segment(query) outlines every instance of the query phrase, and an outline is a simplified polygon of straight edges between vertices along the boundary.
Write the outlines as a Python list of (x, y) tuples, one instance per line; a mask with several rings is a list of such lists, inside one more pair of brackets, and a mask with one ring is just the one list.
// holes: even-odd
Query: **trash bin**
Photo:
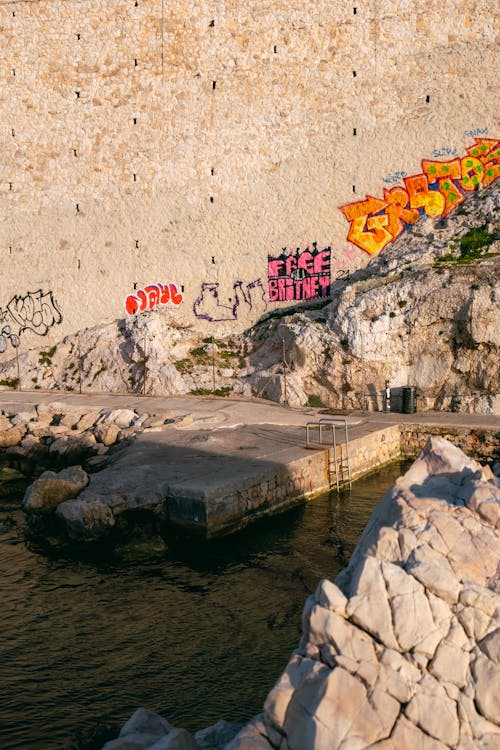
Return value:
[(408, 386), (402, 388), (402, 413), (415, 413), (417, 409), (416, 406), (416, 386)]

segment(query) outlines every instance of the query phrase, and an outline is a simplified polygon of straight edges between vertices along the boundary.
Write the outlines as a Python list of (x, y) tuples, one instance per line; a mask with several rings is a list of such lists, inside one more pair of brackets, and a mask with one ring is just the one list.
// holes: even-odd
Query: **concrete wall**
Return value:
[(36, 346), (45, 349), (69, 332), (124, 316), (128, 296), (157, 282), (167, 287), (148, 292), (153, 303), (167, 300), (172, 320), (220, 335), (242, 329), (268, 309), (287, 302), (268, 302), (268, 255), (279, 255), (283, 248), (332, 247), (328, 260), (332, 278), (368, 260), (370, 255), (346, 240), (350, 225), (339, 206), (375, 196), (421, 171), (421, 159), (453, 159), (474, 143), (474, 136), (496, 138), (496, 77), (494, 5), (483, 0), (450, 1), (353, 0), (353, 4), (319, 0), (192, 1), (184, 0), (0, 0), (0, 147), (2, 155), (0, 178), (0, 320), (9, 327), (0, 358), (12, 356), (13, 335), (21, 336), (21, 347)]

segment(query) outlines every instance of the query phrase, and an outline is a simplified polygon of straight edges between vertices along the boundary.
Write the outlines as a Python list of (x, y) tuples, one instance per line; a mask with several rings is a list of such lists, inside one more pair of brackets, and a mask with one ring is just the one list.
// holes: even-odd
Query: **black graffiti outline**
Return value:
[(29, 291), (24, 295), (14, 295), (4, 309), (0, 308), (0, 321), (3, 325), (0, 334), (0, 354), (7, 350), (7, 341), (9, 340), (14, 349), (20, 346), (20, 336), (25, 331), (30, 331), (39, 336), (45, 336), (51, 327), (62, 322), (63, 316), (52, 291), (44, 292), (41, 288), (34, 292)]
[[(193, 314), (199, 319), (206, 320), (210, 322), (219, 322), (234, 321), (238, 319), (239, 312), (238, 311), (241, 303), (248, 305), (249, 311), (253, 310), (255, 303), (252, 298), (252, 292), (257, 289), (260, 289), (264, 311), (267, 310), (267, 306), (266, 293), (260, 277), (244, 285), (243, 280), (238, 280), (233, 283), (234, 302), (231, 304), (225, 304), (220, 301), (219, 296), (220, 283), (215, 281), (202, 283), (201, 290), (199, 295), (193, 304)], [(215, 308), (221, 312), (215, 315), (203, 311), (203, 307), (208, 303), (206, 302), (215, 301)], [(208, 295), (212, 296), (213, 300), (208, 299)]]

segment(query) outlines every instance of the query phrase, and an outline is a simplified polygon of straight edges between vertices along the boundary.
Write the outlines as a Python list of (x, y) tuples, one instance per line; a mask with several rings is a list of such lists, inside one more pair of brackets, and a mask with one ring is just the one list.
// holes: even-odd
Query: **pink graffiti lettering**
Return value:
[(331, 281), (331, 247), (318, 250), (317, 243), (313, 243), (312, 250), (308, 247), (301, 251), (298, 247), (295, 252), (291, 250), (287, 255), (285, 247), (279, 256), (268, 256), (268, 285), (269, 301), (276, 302), (320, 298), (329, 296)]
[(138, 290), (133, 294), (128, 295), (125, 301), (125, 308), (128, 315), (132, 315), (147, 310), (151, 310), (158, 306), (163, 306), (170, 302), (176, 306), (180, 305), (183, 299), (182, 293), (177, 291), (177, 287), (174, 283), (164, 284), (159, 283), (148, 285), (143, 289)]

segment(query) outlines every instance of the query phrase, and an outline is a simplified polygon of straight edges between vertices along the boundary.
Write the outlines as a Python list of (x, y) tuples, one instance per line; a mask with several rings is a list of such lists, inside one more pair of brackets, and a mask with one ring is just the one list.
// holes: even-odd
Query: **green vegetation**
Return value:
[(194, 366), (191, 360), (187, 358), (182, 359), (174, 362), (174, 366), (181, 374), (185, 374), (191, 371)]
[(218, 352), (218, 356), (222, 359), (227, 361), (232, 358), (239, 357), (239, 353), (234, 351), (231, 351), (227, 349)]
[(230, 387), (226, 386), (226, 387), (217, 388), (215, 391), (205, 388), (200, 388), (192, 390), (189, 393), (192, 395), (199, 395), (203, 396), (208, 395), (214, 395), (222, 397), (228, 396), (231, 391)]
[(196, 347), (189, 351), (189, 355), (195, 360), (195, 364), (200, 365), (208, 365), (211, 361), (211, 356), (205, 351), (204, 347)]
[(405, 307), (407, 305), (407, 301), (405, 300), (399, 300), (398, 302), (398, 306), (401, 308)]
[(99, 375), (106, 370), (106, 368), (101, 359), (100, 363), (101, 365), (100, 369), (97, 370), (92, 379), (92, 382), (94, 382)]
[(4, 379), (0, 380), (0, 386), (5, 386), (11, 388), (15, 388), (18, 386), (19, 380), (18, 378), (15, 378), (11, 379)]
[(39, 351), (39, 365), (45, 365), (49, 366), (52, 362), (52, 358), (58, 346), (54, 346), (48, 351)]
[(495, 237), (489, 234), (482, 228), (473, 228), (459, 240), (460, 244), (460, 256), (462, 259), (475, 258), (481, 255), (480, 250), (488, 247), (495, 241)]
[[(186, 374), (191, 372), (195, 366), (208, 366), (212, 364), (212, 361), (220, 365), (227, 366), (231, 364), (231, 360), (239, 360), (238, 366), (242, 368), (246, 367), (244, 358), (241, 357), (239, 352), (231, 349), (226, 346), (226, 348), (222, 348), (212, 354), (212, 351), (207, 352), (204, 347), (196, 347), (190, 350), (188, 357), (178, 360), (173, 363), (177, 370), (182, 374)], [(207, 343), (212, 343), (211, 339), (203, 339)], [(213, 342), (214, 346), (222, 346), (214, 342)]]
[(392, 311), (389, 312), (389, 317), (393, 318), (396, 317), (396, 312)]
[[(451, 243), (450, 248), (452, 252), (447, 254), (436, 260), (433, 268), (439, 268), (441, 264), (448, 263), (453, 263), (459, 265), (466, 265), (485, 257), (485, 251), (497, 238), (495, 234), (490, 234), (483, 228), (472, 228), (462, 237), (455, 242)], [(499, 253), (488, 253), (488, 257), (494, 257)], [(459, 255), (456, 254), (458, 241)]]
[(319, 396), (314, 394), (310, 394), (312, 395), (308, 395), (308, 399), (306, 405), (306, 406), (314, 408), (326, 408), (326, 405), (324, 404)]

